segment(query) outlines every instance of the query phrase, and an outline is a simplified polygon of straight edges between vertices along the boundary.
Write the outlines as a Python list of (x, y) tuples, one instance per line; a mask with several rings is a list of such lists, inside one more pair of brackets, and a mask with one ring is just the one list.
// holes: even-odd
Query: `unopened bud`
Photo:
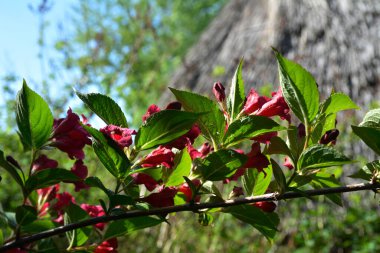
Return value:
[(181, 110), (182, 104), (180, 102), (176, 101), (169, 103), (165, 109), (170, 110)]
[(214, 83), (213, 88), (213, 92), (218, 102), (224, 102), (226, 97), (225, 94), (225, 89), (223, 85), (219, 82), (215, 82), (217, 83)]
[(335, 129), (331, 129), (333, 130), (328, 130), (322, 137), (319, 142), (321, 144), (329, 144), (330, 142), (334, 145), (339, 134), (339, 130)]

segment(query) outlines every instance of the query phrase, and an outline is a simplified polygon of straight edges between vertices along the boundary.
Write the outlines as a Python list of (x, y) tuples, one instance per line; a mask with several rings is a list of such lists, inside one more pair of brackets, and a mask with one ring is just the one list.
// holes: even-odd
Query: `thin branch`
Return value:
[(49, 230), (33, 235), (20, 238), (16, 241), (11, 242), (1, 247), (0, 248), (0, 252), (3, 252), (9, 249), (23, 246), (42, 239), (50, 237), (80, 228), (101, 223), (137, 217), (156, 215), (160, 215), (177, 212), (190, 211), (198, 211), (203, 209), (234, 206), (265, 201), (276, 201), (281, 200), (315, 196), (338, 193), (368, 190), (373, 190), (375, 191), (380, 189), (380, 183), (363, 183), (361, 184), (355, 184), (332, 188), (309, 190), (301, 192), (287, 192), (283, 194), (275, 193), (264, 194), (264, 195), (228, 200), (222, 202), (202, 203), (187, 204), (161, 208), (156, 208), (148, 210), (132, 210), (125, 213), (114, 215), (97, 217), (62, 226)]

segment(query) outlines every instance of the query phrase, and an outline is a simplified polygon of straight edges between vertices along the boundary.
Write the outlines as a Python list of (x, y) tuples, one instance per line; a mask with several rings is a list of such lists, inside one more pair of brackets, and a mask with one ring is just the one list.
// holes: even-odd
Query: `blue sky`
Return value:
[[(37, 6), (42, 0), (27, 1), (23, 0), (6, 0), (0, 2), (0, 30), (2, 34), (0, 38), (0, 76), (10, 72), (14, 73), (21, 77), (38, 83), (41, 79), (41, 70), (38, 55), (39, 49), (37, 44), (38, 36), (39, 17), (28, 9), (28, 5)], [(66, 19), (71, 6), (75, 2), (72, 0), (54, 0), (52, 9), (47, 14), (45, 18), (51, 22), (46, 31), (46, 38), (57, 38), (57, 23)], [(21, 81), (16, 84), (21, 86)]]

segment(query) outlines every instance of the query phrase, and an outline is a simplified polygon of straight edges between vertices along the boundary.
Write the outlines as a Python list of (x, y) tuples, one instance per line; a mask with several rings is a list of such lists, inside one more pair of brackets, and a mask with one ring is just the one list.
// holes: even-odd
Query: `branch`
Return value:
[(136, 217), (155, 215), (160, 215), (177, 212), (190, 211), (194, 212), (199, 210), (211, 208), (226, 207), (245, 204), (267, 201), (276, 201), (281, 200), (315, 196), (338, 193), (368, 190), (373, 190), (375, 191), (380, 189), (380, 183), (363, 183), (359, 184), (355, 184), (332, 188), (327, 188), (312, 190), (308, 190), (301, 192), (287, 192), (283, 194), (275, 193), (271, 193), (258, 196), (249, 197), (223, 201), (219, 202), (186, 204), (161, 208), (155, 208), (148, 210), (132, 210), (118, 215), (104, 216), (92, 218), (75, 223), (73, 223), (42, 232), (34, 235), (22, 237), (17, 240), (6, 244), (0, 248), (0, 252), (3, 252), (9, 249), (23, 246), (39, 240), (57, 235), (76, 229), (100, 223), (126, 219)]

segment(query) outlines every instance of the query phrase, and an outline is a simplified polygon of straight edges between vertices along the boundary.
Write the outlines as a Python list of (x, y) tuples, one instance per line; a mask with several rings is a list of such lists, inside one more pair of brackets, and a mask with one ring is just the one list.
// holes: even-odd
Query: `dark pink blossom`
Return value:
[(134, 183), (140, 185), (140, 184), (144, 184), (144, 185), (149, 191), (153, 191), (159, 184), (157, 181), (147, 174), (143, 173), (136, 173), (131, 175), (134, 181)]
[(265, 212), (274, 212), (274, 210), (275, 210), (277, 206), (274, 202), (270, 201), (265, 201), (267, 202), (257, 202), (252, 204), (252, 205), (257, 207), (264, 211)]
[(50, 201), (56, 198), (56, 195), (59, 190), (60, 187), (59, 184), (57, 184), (55, 185), (40, 189), (37, 190), (37, 193), (42, 202), (49, 201)]
[(124, 149), (124, 147), (129, 147), (132, 143), (132, 135), (135, 135), (137, 132), (135, 130), (126, 128), (122, 128), (114, 125), (109, 125), (105, 127), (100, 129), (100, 133), (101, 132), (105, 135), (106, 135), (115, 141), (121, 149)]
[(257, 142), (265, 144), (269, 144), (271, 139), (279, 134), (276, 133), (278, 132), (271, 132), (263, 134), (262, 134), (251, 139)]
[(214, 82), (213, 88), (213, 92), (218, 102), (219, 102), (223, 103), (225, 100), (226, 99), (225, 90), (224, 86), (220, 82), (216, 82), (215, 84)]
[(142, 118), (143, 122), (145, 122), (149, 117), (155, 113), (160, 112), (158, 111), (162, 111), (161, 110), (157, 105), (153, 104), (149, 106), (146, 113), (144, 114)]
[(76, 192), (80, 191), (82, 189), (87, 189), (90, 187), (84, 183), (84, 179), (87, 177), (88, 173), (88, 171), (87, 166), (85, 166), (82, 160), (77, 160), (74, 164), (72, 168), (71, 167), (71, 172), (76, 175), (83, 180), (76, 182), (74, 182)]
[(152, 193), (148, 196), (144, 198), (140, 199), (146, 202), (153, 206), (158, 208), (170, 206), (174, 206), (174, 198), (177, 193), (178, 190), (174, 187), (167, 187), (161, 186), (158, 191), (159, 192), (153, 193)]
[(58, 167), (58, 163), (56, 160), (50, 159), (45, 155), (41, 155), (33, 162), (32, 171), (34, 173), (38, 171), (50, 168), (51, 169), (56, 168)]
[(305, 125), (302, 123), (300, 123), (297, 128), (298, 137), (301, 138), (305, 137), (306, 136), (306, 132)]
[[(85, 204), (81, 204), (80, 207), (88, 213), (90, 217), (98, 217), (103, 216), (106, 214), (100, 205), (93, 205)], [(99, 229), (99, 230), (103, 230), (105, 226), (105, 223), (99, 223), (95, 224), (95, 227)]]
[(289, 157), (285, 157), (285, 161), (284, 161), (283, 165), (289, 169), (290, 170), (292, 170), (294, 167), (292, 163), (290, 158)]
[[(193, 193), (190, 187), (187, 183), (185, 183), (178, 187), (178, 191), (183, 193), (184, 194), (186, 198), (185, 200), (188, 204), (192, 199)], [(195, 179), (191, 181), (194, 183), (192, 184), (197, 187), (201, 184), (200, 180), (196, 179)], [(194, 200), (195, 202), (199, 202), (201, 197), (200, 195), (197, 195)]]
[(191, 144), (192, 143), (188, 143), (187, 148), (188, 151), (192, 160), (196, 159), (197, 158), (205, 158), (209, 153), (213, 151), (213, 149), (211, 145), (207, 142), (203, 144), (199, 150), (195, 149)]
[(326, 132), (319, 141), (319, 144), (326, 144), (326, 145), (330, 143), (335, 146), (337, 138), (339, 134), (339, 130), (337, 129), (327, 130)]
[(243, 167), (246, 168), (256, 168), (259, 172), (263, 171), (264, 168), (268, 167), (270, 163), (268, 159), (265, 155), (261, 153), (260, 146), (260, 144), (256, 142), (254, 142), (251, 147), (251, 149), (250, 153), (247, 154), (248, 158), (247, 162), (245, 163)]
[(80, 124), (80, 120), (78, 115), (74, 113), (70, 108), (67, 112), (66, 118), (55, 119), (53, 127), (54, 127), (53, 135), (51, 139), (51, 146), (53, 146), (68, 154), (71, 159), (84, 159), (84, 154), (83, 149), (86, 144), (91, 146), (91, 140), (89, 139), (89, 135)]
[(117, 253), (118, 243), (117, 238), (112, 238), (108, 240), (103, 242), (99, 245), (96, 248), (94, 252), (95, 253)]
[(282, 92), (280, 88), (277, 92), (272, 93), (272, 99), (267, 102), (257, 111), (253, 114), (263, 116), (270, 117), (278, 115), (281, 119), (285, 119), (290, 122), (290, 110), (282, 94)]
[(270, 101), (270, 99), (264, 96), (259, 96), (259, 94), (252, 88), (251, 88), (243, 109), (244, 113), (248, 114), (252, 114), (258, 110), (266, 103), (269, 101)]
[(196, 124), (194, 124), (190, 130), (186, 133), (175, 140), (165, 145), (165, 147), (170, 148), (175, 148), (181, 150), (185, 148), (188, 143), (193, 144), (196, 138), (200, 135), (201, 131), (198, 125)]
[(169, 103), (166, 107), (165, 109), (168, 110), (181, 110), (182, 104), (180, 102), (176, 101)]
[(57, 212), (58, 216), (57, 217), (54, 221), (58, 223), (63, 223), (63, 220), (64, 208), (68, 207), (71, 203), (75, 203), (75, 200), (73, 196), (67, 192), (62, 192), (64, 193), (56, 194), (56, 201), (57, 201), (52, 207), (53, 210)]
[(173, 150), (167, 148), (163, 146), (159, 146), (158, 148), (154, 150), (143, 159), (142, 163), (142, 167), (154, 167), (162, 165), (168, 168), (172, 168), (174, 164), (174, 158), (175, 154), (171, 151)]

